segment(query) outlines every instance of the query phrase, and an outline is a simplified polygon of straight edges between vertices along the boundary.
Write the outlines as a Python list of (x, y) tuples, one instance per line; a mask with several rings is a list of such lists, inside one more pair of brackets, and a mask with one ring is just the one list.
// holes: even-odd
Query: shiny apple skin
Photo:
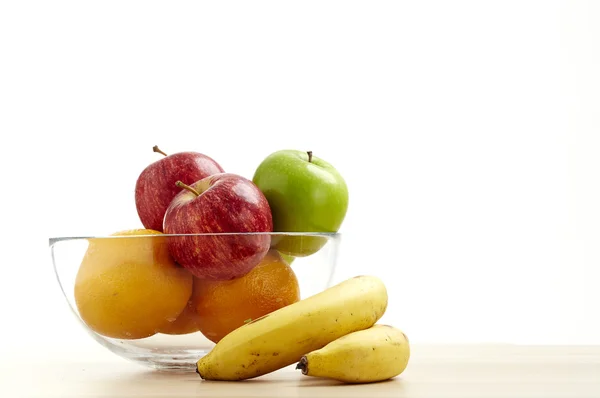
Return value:
[(273, 222), (269, 204), (264, 195), (253, 182), (241, 176), (230, 173), (221, 173), (203, 179), (190, 185), (199, 195), (185, 189), (176, 195), (165, 213), (164, 230), (166, 234), (214, 234), (211, 235), (172, 236), (169, 241), (169, 250), (174, 259), (198, 278), (217, 280), (228, 280), (243, 276), (259, 264), (269, 250), (271, 238), (268, 233), (273, 232)]
[(164, 215), (171, 201), (181, 190), (175, 183), (179, 180), (186, 184), (191, 184), (208, 176), (224, 172), (223, 168), (213, 159), (203, 154), (196, 152), (181, 152), (169, 155), (147, 166), (138, 177), (135, 188), (135, 203), (139, 218), (145, 228), (163, 232)]

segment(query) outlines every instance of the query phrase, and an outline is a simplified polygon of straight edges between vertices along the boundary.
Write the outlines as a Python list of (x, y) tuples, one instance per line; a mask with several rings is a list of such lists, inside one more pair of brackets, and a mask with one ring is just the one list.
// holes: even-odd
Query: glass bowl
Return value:
[[(69, 306), (84, 328), (97, 342), (119, 356), (156, 369), (168, 371), (195, 371), (196, 362), (209, 352), (221, 336), (251, 319), (320, 292), (332, 285), (341, 235), (334, 233), (219, 233), (179, 235), (156, 234), (86, 237), (59, 237), (49, 239), (50, 251), (57, 280)], [(216, 268), (237, 264), (241, 275), (215, 276), (203, 266), (200, 270), (182, 266), (174, 260), (173, 250), (186, 250), (209, 255), (205, 258), (221, 257)], [(293, 256), (283, 251), (281, 247), (295, 251)]]

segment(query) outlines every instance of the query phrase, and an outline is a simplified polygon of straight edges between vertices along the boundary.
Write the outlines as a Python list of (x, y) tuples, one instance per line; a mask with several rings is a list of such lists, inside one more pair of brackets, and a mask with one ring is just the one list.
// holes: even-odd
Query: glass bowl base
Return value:
[(198, 360), (207, 354), (209, 350), (189, 350), (185, 351), (168, 353), (153, 353), (152, 355), (130, 352), (119, 354), (129, 360), (153, 369), (158, 371), (184, 373), (196, 372), (196, 364)]

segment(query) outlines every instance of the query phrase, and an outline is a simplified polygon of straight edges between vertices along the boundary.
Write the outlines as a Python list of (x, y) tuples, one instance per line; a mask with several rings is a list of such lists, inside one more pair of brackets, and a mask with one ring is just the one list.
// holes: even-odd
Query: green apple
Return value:
[[(305, 152), (297, 150), (279, 150), (266, 157), (257, 168), (252, 180), (264, 194), (270, 204), (273, 220), (274, 232), (321, 232), (332, 233), (338, 231), (346, 215), (349, 197), (347, 185), (340, 173), (330, 164), (324, 160), (312, 155), (312, 152)], [(272, 246), (282, 253), (298, 257), (305, 256), (315, 253), (327, 242), (324, 237), (308, 237), (288, 236), (280, 239), (273, 239)]]
[(295, 257), (284, 253), (280, 253), (281, 256), (285, 262), (289, 265), (293, 264), (292, 263), (295, 259)]

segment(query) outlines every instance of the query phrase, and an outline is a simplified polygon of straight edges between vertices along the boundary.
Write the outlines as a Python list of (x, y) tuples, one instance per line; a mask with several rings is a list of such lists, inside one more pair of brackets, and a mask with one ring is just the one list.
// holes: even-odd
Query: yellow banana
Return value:
[(377, 324), (370, 328), (348, 334), (328, 344), (321, 349), (309, 353), (302, 357), (296, 368), (301, 370), (304, 375), (333, 379), (348, 383), (366, 383), (387, 380), (400, 374), (406, 369), (410, 356), (410, 346), (406, 335), (401, 331), (391, 326)]
[(197, 372), (205, 380), (243, 380), (263, 375), (298, 362), (304, 354), (321, 348), (332, 341), (349, 333), (371, 327), (381, 318), (387, 307), (388, 298), (385, 286), (379, 278), (371, 276), (359, 276), (343, 282), (315, 295), (282, 308), (246, 324), (234, 330), (217, 343), (209, 353), (197, 362)]

